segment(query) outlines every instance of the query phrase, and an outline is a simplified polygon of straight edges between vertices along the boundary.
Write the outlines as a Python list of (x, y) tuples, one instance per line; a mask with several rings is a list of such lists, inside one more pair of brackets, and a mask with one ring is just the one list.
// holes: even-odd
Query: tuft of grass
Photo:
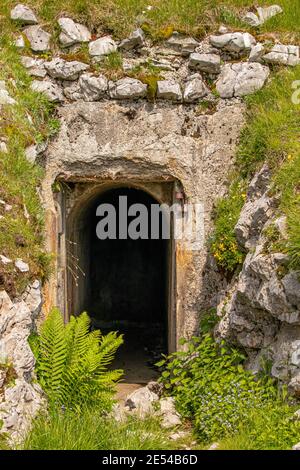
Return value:
[(118, 423), (111, 418), (105, 418), (94, 409), (84, 409), (81, 413), (71, 412), (58, 412), (47, 415), (41, 415), (35, 422), (32, 430), (27, 437), (22, 447), (24, 450), (166, 450), (175, 448), (175, 443), (169, 440), (167, 432), (162, 429), (159, 420), (154, 418), (148, 418), (144, 420), (140, 420), (134, 417), (131, 417), (123, 423)]
[(124, 77), (123, 64), (123, 60), (122, 55), (120, 52), (116, 51), (117, 52), (113, 52), (105, 57), (101, 63), (99, 64), (94, 65), (94, 69), (95, 68), (102, 72), (106, 75), (106, 77), (112, 80), (117, 80)]

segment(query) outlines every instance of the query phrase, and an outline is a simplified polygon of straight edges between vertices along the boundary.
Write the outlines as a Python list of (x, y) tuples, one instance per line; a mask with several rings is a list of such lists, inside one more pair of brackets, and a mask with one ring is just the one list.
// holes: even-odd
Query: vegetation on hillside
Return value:
[(245, 450), (290, 449), (300, 440), (300, 421), (294, 419), (294, 413), (299, 407), (288, 398), (284, 388), (278, 389), (277, 384), (266, 374), (256, 375), (244, 369), (243, 364), (245, 358), (239, 350), (229, 346), (224, 342), (216, 343), (210, 330), (213, 323), (209, 315), (202, 321), (202, 335), (185, 343), (185, 350), (177, 352), (161, 361), (159, 365), (164, 368), (161, 379), (167, 392), (175, 398), (178, 409), (184, 417), (192, 421), (199, 440), (203, 447), (207, 447), (214, 442), (219, 441), (220, 448)]
[(245, 98), (248, 108), (246, 125), (242, 133), (237, 154), (235, 169), (232, 176), (228, 196), (218, 201), (215, 216), (215, 229), (211, 241), (211, 250), (219, 265), (227, 271), (232, 272), (240, 265), (244, 255), (239, 249), (234, 234), (234, 229), (246, 197), (247, 187), (250, 179), (263, 163), (268, 163), (273, 176), (272, 193), (278, 196), (278, 216), (283, 215), (287, 216), (287, 240), (281, 240), (278, 234), (272, 234), (271, 241), (274, 249), (278, 249), (290, 255), (290, 266), (295, 269), (300, 269), (300, 201), (299, 192), (300, 170), (300, 104), (293, 103), (292, 97), (295, 92), (294, 84), (300, 77), (300, 66), (290, 69), (279, 69), (267, 86), (255, 94)]

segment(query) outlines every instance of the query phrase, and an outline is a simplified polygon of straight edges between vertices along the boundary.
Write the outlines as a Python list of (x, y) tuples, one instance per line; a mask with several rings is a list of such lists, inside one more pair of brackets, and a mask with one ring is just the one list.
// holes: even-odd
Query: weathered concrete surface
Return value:
[[(200, 115), (195, 108), (162, 104), (109, 102), (89, 103), (82, 102), (65, 106), (59, 109), (61, 128), (57, 138), (49, 145), (45, 158), (46, 176), (43, 187), (43, 194), (47, 215), (47, 240), (49, 250), (62, 256), (57, 247), (58, 233), (62, 231), (61, 210), (52, 192), (52, 185), (56, 179), (71, 181), (92, 182), (97, 191), (97, 186), (126, 183), (142, 188), (147, 184), (177, 181), (181, 184), (187, 202), (204, 204), (205, 237), (211, 229), (211, 214), (214, 201), (225, 192), (226, 174), (232, 162), (239, 133), (243, 124), (243, 113), (244, 107), (238, 99), (228, 103), (221, 100), (214, 115)], [(177, 241), (175, 250), (176, 266), (175, 305), (176, 344), (180, 337), (192, 335), (198, 328), (198, 316), (200, 311), (208, 305), (215, 290), (216, 275), (213, 264), (208, 261), (205, 243), (199, 251), (191, 251), (183, 241)], [(57, 270), (48, 286), (46, 298), (46, 308), (52, 305), (60, 304), (63, 296), (58, 262)], [(83, 200), (78, 199), (77, 206), (83, 204)]]

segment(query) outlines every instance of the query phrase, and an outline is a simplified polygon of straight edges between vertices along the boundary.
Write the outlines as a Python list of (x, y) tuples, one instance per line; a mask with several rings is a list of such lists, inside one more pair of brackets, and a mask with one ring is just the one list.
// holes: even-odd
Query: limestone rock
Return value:
[(142, 29), (140, 28), (139, 28), (133, 32), (129, 37), (125, 39), (120, 43), (119, 48), (125, 50), (129, 50), (141, 47), (143, 47), (145, 40), (145, 35)]
[(64, 100), (64, 98), (60, 87), (54, 83), (50, 82), (52, 81), (44, 80), (42, 81), (34, 80), (31, 85), (31, 89), (34, 91), (42, 93), (52, 102), (60, 102)]
[(268, 67), (264, 66), (259, 63), (237, 63), (233, 64), (228, 64), (224, 65), (216, 85), (217, 90), (221, 97), (222, 98), (226, 98), (239, 97), (254, 93), (256, 91), (262, 88), (269, 76), (270, 71), (269, 71)]
[(168, 397), (160, 399), (159, 403), (160, 407), (159, 413), (162, 418), (162, 427), (167, 429), (172, 428), (181, 424), (181, 419), (179, 414), (176, 410), (175, 405), (175, 401), (173, 397)]
[(8, 153), (8, 150), (7, 145), (4, 141), (0, 141), (0, 152), (4, 153)]
[(22, 64), (27, 70), (30, 75), (36, 77), (40, 78), (44, 78), (47, 74), (47, 72), (44, 66), (45, 62), (45, 60), (41, 59), (39, 59), (27, 56), (22, 56), (21, 59)]
[(63, 88), (63, 92), (67, 99), (71, 100), (72, 101), (82, 100), (83, 98), (80, 85), (79, 86), (79, 81), (64, 81), (63, 83), (62, 81)]
[(108, 82), (105, 76), (102, 75), (98, 76), (94, 76), (88, 73), (86, 73), (80, 76), (79, 83), (80, 89), (83, 97), (85, 101), (96, 101), (100, 99), (107, 92), (108, 88)]
[(42, 292), (42, 288), (41, 284), (39, 280), (35, 280), (32, 284), (27, 287), (23, 295), (22, 294), (22, 299), (30, 311), (33, 319), (37, 318), (37, 317), (41, 311), (41, 310), (43, 303)]
[(250, 53), (249, 58), (249, 62), (262, 62), (262, 58), (265, 54), (265, 48), (263, 44), (259, 43), (258, 43), (252, 47)]
[(246, 248), (248, 249), (256, 245), (257, 240), (264, 226), (272, 214), (273, 208), (272, 200), (264, 194), (262, 197), (254, 201), (248, 201), (244, 206), (241, 212), (238, 222), (235, 227), (234, 231), (239, 244), (242, 248)]
[(18, 49), (22, 49), (25, 48), (25, 41), (23, 36), (22, 34), (18, 36), (17, 36), (14, 43), (15, 45)]
[(163, 80), (157, 82), (157, 98), (161, 99), (165, 99), (176, 102), (177, 101), (181, 101), (182, 99), (182, 93), (181, 89), (180, 84), (173, 80)]
[(11, 105), (16, 104), (16, 101), (10, 96), (8, 91), (7, 91), (5, 82), (1, 80), (0, 81), (0, 105)]
[(35, 14), (32, 9), (31, 9), (27, 6), (22, 4), (18, 4), (11, 10), (10, 17), (12, 20), (17, 21), (23, 24), (32, 25), (36, 25), (38, 22), (37, 18)]
[(221, 60), (219, 55), (215, 54), (204, 54), (194, 53), (190, 55), (189, 66), (190, 68), (199, 70), (199, 71), (211, 74), (216, 74), (220, 73), (221, 67)]
[(300, 442), (296, 444), (292, 447), (292, 451), (293, 450), (299, 451), (300, 449)]
[(293, 271), (289, 273), (282, 279), (282, 282), (288, 302), (292, 305), (297, 309), (300, 310), (300, 277), (299, 272)]
[(201, 75), (200, 74), (196, 74), (189, 77), (189, 78), (186, 82), (184, 88), (183, 98), (185, 103), (191, 103), (196, 101), (205, 96), (209, 93), (209, 91), (202, 79)]
[(246, 23), (253, 27), (257, 27), (260, 26), (261, 23), (258, 17), (255, 13), (251, 12), (248, 12), (243, 16), (242, 20)]
[(263, 56), (263, 60), (267, 63), (272, 64), (295, 66), (300, 64), (300, 54), (299, 56), (300, 47), (293, 45), (284, 45), (278, 44), (274, 46), (270, 52)]
[(128, 77), (121, 79), (114, 83), (110, 85), (109, 90), (110, 97), (114, 99), (136, 99), (145, 97), (147, 92), (147, 85), (136, 79)]
[(237, 33), (227, 33), (222, 35), (216, 36), (210, 36), (209, 40), (210, 40), (211, 45), (217, 48), (231, 53), (244, 54), (251, 50), (252, 46), (256, 44), (256, 40), (251, 34), (247, 33), (235, 32)]
[(58, 20), (58, 23), (61, 29), (61, 32), (59, 36), (59, 40), (62, 45), (67, 47), (71, 46), (75, 44), (89, 42), (91, 39), (91, 34), (89, 30), (83, 25), (74, 22), (71, 18), (63, 17)]
[(3, 255), (0, 255), (0, 263), (3, 263), (1, 264), (6, 265), (12, 263), (12, 260)]
[(15, 265), (18, 270), (23, 273), (27, 272), (29, 271), (29, 267), (27, 263), (26, 263), (22, 260), (21, 259), (17, 259), (15, 262)]
[(165, 45), (169, 48), (179, 53), (183, 56), (187, 56), (193, 52), (194, 52), (197, 47), (199, 46), (199, 42), (190, 37), (184, 37), (177, 33), (175, 33), (166, 41)]
[(271, 180), (271, 175), (269, 167), (267, 164), (264, 164), (260, 170), (255, 174), (249, 185), (247, 193), (247, 198), (253, 200), (260, 198), (265, 192), (269, 189)]
[(130, 410), (134, 410), (138, 413), (140, 417), (144, 417), (148, 414), (152, 413), (154, 411), (153, 406), (153, 402), (157, 402), (159, 400), (159, 396), (149, 390), (148, 387), (142, 387), (129, 395), (126, 400), (125, 404)]
[(47, 71), (52, 78), (57, 78), (65, 80), (76, 80), (82, 72), (86, 71), (89, 67), (88, 65), (81, 62), (75, 61), (66, 61), (60, 58), (56, 58), (49, 62), (45, 62), (45, 67)]
[(26, 28), (23, 32), (27, 38), (30, 43), (30, 45), (31, 49), (35, 52), (46, 52), (50, 50), (50, 43), (51, 35), (47, 32), (37, 25), (33, 25)]
[(289, 392), (294, 396), (298, 398), (300, 397), (300, 374), (296, 375), (298, 376), (293, 377), (291, 381), (289, 382), (288, 387)]
[(117, 51), (117, 45), (113, 39), (109, 36), (105, 36), (89, 43), (89, 53), (92, 57), (99, 58), (110, 54), (113, 52)]

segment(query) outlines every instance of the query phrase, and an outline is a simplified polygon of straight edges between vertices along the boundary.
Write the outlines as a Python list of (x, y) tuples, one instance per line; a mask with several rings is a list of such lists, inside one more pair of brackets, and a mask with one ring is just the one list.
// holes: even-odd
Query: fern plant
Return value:
[(31, 346), (36, 358), (36, 369), (38, 381), (48, 397), (50, 405), (61, 406), (68, 408), (79, 408), (84, 405), (107, 407), (111, 400), (115, 383), (121, 378), (122, 370), (111, 370), (107, 369), (114, 359), (115, 352), (123, 342), (123, 338), (115, 332), (103, 336), (99, 330), (90, 331), (90, 320), (87, 314), (83, 313), (77, 317), (72, 316), (69, 323), (65, 325), (59, 309), (53, 309), (41, 327), (40, 334), (31, 339)]

